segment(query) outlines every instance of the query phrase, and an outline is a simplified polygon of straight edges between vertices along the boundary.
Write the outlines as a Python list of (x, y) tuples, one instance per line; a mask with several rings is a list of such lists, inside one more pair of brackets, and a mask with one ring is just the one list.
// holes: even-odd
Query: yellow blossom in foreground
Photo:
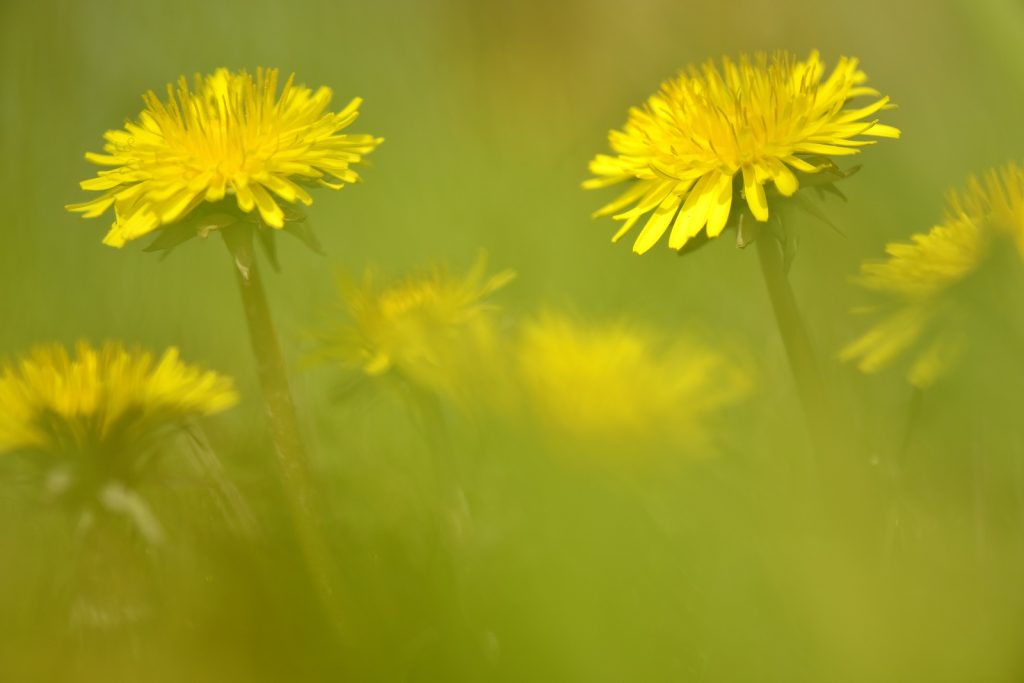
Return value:
[(137, 120), (105, 134), (104, 154), (86, 153), (86, 158), (97, 165), (113, 167), (80, 184), (84, 190), (104, 192), (100, 197), (66, 207), (91, 219), (113, 207), (116, 219), (103, 242), (115, 248), (183, 218), (204, 202), (218, 202), (232, 195), (240, 210), (249, 213), (256, 209), (264, 225), (282, 229), (285, 217), (279, 202), (312, 204), (312, 198), (305, 188), (313, 185), (337, 189), (360, 179), (351, 166), (358, 163), (383, 140), (369, 135), (352, 135), (340, 133), (356, 120), (361, 101), (358, 97), (337, 113), (325, 112), (333, 96), (325, 86), (314, 91), (296, 83), (291, 75), (278, 95), (278, 70), (257, 70), (255, 77), (244, 71), (234, 73), (222, 68), (204, 77), (196, 73), (192, 89), (183, 75), (175, 88), (168, 84), (166, 102), (151, 90), (143, 97), (146, 107)]
[[(832, 165), (826, 157), (857, 154), (860, 147), (874, 143), (861, 136), (897, 138), (900, 131), (871, 117), (889, 105), (889, 98), (864, 85), (867, 79), (856, 59), (842, 58), (828, 77), (816, 51), (804, 61), (781, 51), (772, 55), (741, 56), (737, 63), (725, 57), (720, 68), (710, 61), (699, 69), (692, 67), (664, 84), (642, 107), (631, 109), (624, 129), (610, 132), (609, 141), (614, 155), (599, 154), (589, 163), (595, 177), (583, 183), (585, 188), (599, 188), (630, 181), (628, 191), (593, 214), (597, 217), (610, 215), (624, 223), (612, 239), (618, 241), (643, 217), (648, 217), (634, 244), (635, 253), (646, 253), (670, 228), (669, 247), (678, 250), (704, 229), (708, 237), (718, 237), (729, 220), (735, 195), (741, 188), (749, 213), (760, 222), (769, 220), (769, 200), (764, 185), (770, 180), (778, 194), (786, 198), (797, 192), (800, 182), (794, 171), (810, 175)], [(863, 107), (849, 106), (852, 99), (865, 96), (873, 99)]]
[(915, 234), (910, 243), (891, 243), (887, 247), (888, 260), (865, 262), (858, 283), (887, 300), (890, 311), (882, 321), (840, 352), (844, 360), (857, 360), (860, 369), (868, 373), (877, 371), (911, 348), (921, 346), (908, 371), (908, 380), (917, 387), (929, 386), (953, 363), (963, 350), (966, 332), (962, 323), (962, 306), (953, 289), (969, 279), (997, 249), (1008, 248), (1024, 260), (1024, 168), (1010, 163), (1001, 169), (989, 171), (982, 181), (971, 177), (965, 194), (951, 193), (945, 221), (925, 234)]
[(666, 343), (655, 334), (622, 324), (585, 325), (560, 315), (546, 314), (524, 325), (517, 349), (518, 368), (523, 381), (527, 403), (542, 421), (558, 432), (587, 443), (633, 447), (646, 443), (693, 443), (705, 437), (705, 424), (717, 410), (745, 396), (751, 389), (750, 375), (720, 352), (692, 343)]
[(468, 387), (483, 378), (489, 358), (497, 344), (494, 309), (483, 301), (514, 278), (514, 271), (506, 270), (488, 276), (486, 259), (481, 257), (465, 276), (452, 275), (446, 268), (437, 267), (396, 280), (381, 282), (373, 270), (367, 270), (359, 283), (344, 278), (340, 282), (340, 297), (345, 320), (319, 334), (320, 346), (314, 355), (318, 358), (336, 361), (366, 377), (389, 377), (411, 383), (415, 387), (454, 399), (464, 399)]
[(19, 359), (0, 366), (0, 452), (23, 450), (62, 451), (66, 448), (81, 449), (127, 447), (139, 447), (143, 440), (158, 430), (180, 424), (187, 419), (224, 410), (237, 403), (237, 395), (229, 378), (181, 362), (177, 348), (170, 348), (159, 358), (148, 352), (129, 350), (118, 343), (109, 342), (97, 349), (81, 341), (72, 356), (62, 345), (38, 346)]

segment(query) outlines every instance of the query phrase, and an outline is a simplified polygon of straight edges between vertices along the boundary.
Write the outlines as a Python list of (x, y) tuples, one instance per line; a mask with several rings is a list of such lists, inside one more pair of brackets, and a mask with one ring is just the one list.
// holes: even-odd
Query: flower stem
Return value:
[(254, 254), (251, 227), (240, 225), (233, 225), (221, 231), (234, 260), (235, 270), (247, 321), (250, 340), (255, 357), (267, 416), (270, 424), (273, 445), (282, 477), (282, 484), (304, 560), (319, 597), (336, 627), (340, 626), (340, 614), (331, 576), (330, 552), (318, 527), (314, 489), (310, 478), (308, 457), (302, 437), (297, 413), (291, 394), (286, 365)]
[(762, 272), (777, 324), (807, 422), (813, 447), (820, 454), (826, 449), (831, 439), (831, 412), (826, 391), (819, 371), (813, 347), (801, 316), (784, 268), (782, 252), (775, 239), (765, 231), (756, 242)]

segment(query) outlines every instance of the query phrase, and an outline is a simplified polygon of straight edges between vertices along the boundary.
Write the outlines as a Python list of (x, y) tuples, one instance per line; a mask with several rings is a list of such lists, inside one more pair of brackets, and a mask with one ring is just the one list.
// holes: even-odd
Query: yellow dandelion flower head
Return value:
[[(640, 107), (631, 108), (624, 129), (610, 132), (609, 142), (614, 155), (598, 154), (589, 164), (594, 177), (584, 183), (584, 188), (598, 188), (631, 181), (628, 191), (596, 212), (594, 217), (609, 216), (624, 222), (612, 241), (623, 237), (642, 217), (648, 217), (633, 246), (635, 253), (646, 253), (671, 228), (668, 247), (678, 250), (704, 229), (708, 237), (717, 237), (728, 224), (735, 194), (741, 192), (750, 214), (759, 221), (768, 221), (770, 207), (764, 184), (771, 180), (779, 196), (787, 197), (795, 194), (801, 183), (796, 173), (813, 174), (833, 165), (827, 157), (855, 154), (873, 141), (862, 136), (898, 138), (898, 129), (880, 123), (872, 116), (889, 105), (889, 98), (864, 85), (867, 78), (855, 59), (843, 57), (828, 76), (816, 50), (804, 61), (787, 52), (722, 60), (721, 69), (711, 60), (699, 68), (691, 67), (666, 83)], [(859, 96), (874, 99), (866, 106), (852, 107), (848, 103)]]
[(471, 364), (480, 365), (496, 343), (495, 308), (485, 302), (488, 297), (516, 277), (511, 269), (488, 275), (486, 258), (482, 255), (464, 276), (453, 275), (446, 267), (438, 266), (398, 279), (382, 282), (374, 270), (368, 269), (359, 283), (344, 277), (339, 282), (340, 299), (347, 321), (322, 333), (317, 357), (334, 360), (369, 377), (394, 376), (423, 388), (453, 397), (459, 394)]
[(119, 343), (109, 342), (97, 348), (80, 341), (73, 354), (61, 345), (39, 345), (17, 360), (0, 366), (0, 451), (33, 450), (60, 452), (67, 448), (85, 449), (120, 446), (137, 447), (157, 430), (178, 424), (187, 419), (226, 410), (238, 401), (230, 379), (211, 371), (205, 371), (182, 362), (177, 349), (169, 348), (159, 359), (149, 352), (127, 349)]
[(623, 323), (585, 324), (561, 314), (546, 313), (524, 324), (517, 350), (517, 361), (527, 399), (542, 421), (558, 432), (585, 443), (637, 446), (641, 443), (675, 443), (700, 441), (704, 435), (703, 422), (719, 409), (745, 396), (753, 384), (749, 373), (723, 354), (693, 342), (667, 342), (655, 333)]
[(356, 121), (361, 100), (357, 97), (338, 113), (326, 111), (333, 94), (327, 86), (312, 90), (296, 83), (292, 74), (278, 94), (278, 70), (258, 69), (255, 76), (222, 68), (207, 76), (195, 75), (192, 88), (183, 75), (175, 86), (168, 84), (166, 102), (150, 90), (143, 98), (146, 107), (135, 122), (127, 122), (123, 129), (106, 132), (104, 154), (86, 153), (89, 162), (110, 168), (81, 183), (83, 190), (103, 192), (100, 197), (65, 207), (92, 219), (114, 207), (115, 221), (103, 242), (117, 247), (182, 219), (204, 202), (218, 202), (232, 194), (239, 209), (247, 214), (256, 209), (263, 224), (282, 229), (286, 217), (279, 201), (309, 205), (313, 201), (306, 187), (318, 186), (337, 189), (360, 179), (352, 168), (383, 140), (369, 135), (351, 135), (340, 132)]
[(926, 233), (913, 235), (910, 242), (889, 244), (886, 248), (887, 260), (864, 262), (857, 283), (883, 297), (890, 312), (882, 321), (841, 351), (843, 360), (857, 360), (860, 370), (869, 373), (879, 370), (913, 347), (923, 346), (908, 370), (908, 380), (917, 387), (929, 386), (949, 369), (964, 349), (964, 331), (954, 323), (962, 317), (952, 290), (966, 281), (983, 266), (997, 248), (1007, 245), (1024, 260), (1024, 169), (1012, 163), (1000, 169), (988, 171), (982, 179), (970, 178), (965, 192), (951, 191), (944, 221)]

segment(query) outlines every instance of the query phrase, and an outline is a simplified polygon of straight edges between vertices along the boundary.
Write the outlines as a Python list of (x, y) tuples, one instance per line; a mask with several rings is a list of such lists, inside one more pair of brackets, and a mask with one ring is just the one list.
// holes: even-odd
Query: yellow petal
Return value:
[(262, 219), (265, 223), (271, 227), (281, 229), (284, 225), (284, 214), (282, 210), (269, 193), (261, 184), (253, 183), (251, 187), (256, 203)]
[(876, 123), (863, 134), (895, 139), (900, 138), (901, 134), (900, 130), (892, 126)]
[(242, 184), (234, 183), (237, 201), (239, 208), (243, 211), (247, 213), (251, 212), (255, 205), (255, 198), (253, 193), (248, 184)]
[(74, 212), (81, 212), (85, 218), (94, 218), (103, 214), (114, 202), (116, 197), (116, 193), (111, 193), (101, 197), (81, 203), (71, 204), (65, 205), (65, 209)]
[(639, 235), (633, 247), (633, 251), (638, 254), (643, 254), (657, 243), (669, 226), (675, 216), (681, 202), (681, 197), (677, 195), (671, 195), (655, 210)]
[(956, 336), (948, 334), (939, 337), (916, 359), (908, 371), (907, 378), (910, 383), (917, 388), (924, 389), (929, 387), (955, 363), (962, 350), (962, 343)]
[(226, 193), (226, 177), (221, 173), (215, 173), (210, 182), (207, 188), (205, 196), (206, 200), (210, 202), (214, 202), (222, 200)]
[(662, 202), (672, 191), (676, 183), (673, 181), (663, 181), (661, 182), (649, 182), (645, 183), (647, 191), (644, 195), (638, 202), (636, 206), (629, 210), (612, 216), (617, 220), (621, 220), (646, 214), (652, 210)]
[(202, 200), (202, 195), (192, 192), (187, 189), (183, 189), (177, 194), (155, 206), (155, 211), (158, 215), (161, 223), (166, 224), (174, 222), (194, 208), (197, 203)]
[(131, 240), (146, 234), (159, 227), (159, 217), (148, 207), (147, 207), (136, 212), (129, 217), (127, 221), (120, 222), (120, 232), (126, 239)]
[(614, 214), (634, 202), (640, 199), (646, 192), (649, 185), (649, 181), (638, 181), (614, 200), (599, 209), (592, 214), (592, 217), (597, 218)]
[(371, 376), (379, 376), (391, 368), (391, 359), (387, 353), (380, 351), (369, 360), (364, 366), (364, 372)]
[(102, 191), (111, 189), (123, 184), (123, 175), (118, 171), (113, 172), (101, 172), (99, 176), (82, 181), (79, 184), (83, 190), (92, 191)]
[[(795, 151), (815, 154), (840, 156), (857, 154), (860, 150), (855, 147), (848, 147), (810, 142), (801, 142), (795, 146)], [(875, 141), (863, 141), (873, 144)]]
[(783, 158), (781, 161), (787, 164), (797, 170), (806, 173), (815, 173), (820, 171), (823, 167), (816, 166), (799, 157), (792, 155)]
[(920, 335), (924, 326), (928, 320), (928, 313), (921, 308), (909, 308), (892, 315), (846, 346), (840, 353), (840, 358), (845, 361), (859, 357), (858, 369), (869, 374), (879, 370), (912, 345)]
[(890, 102), (890, 97), (886, 96), (869, 105), (859, 109), (853, 110), (845, 110), (838, 116), (834, 119), (834, 123), (844, 123), (858, 120), (870, 115), (884, 108)]
[(108, 246), (119, 248), (123, 247), (126, 243), (125, 239), (122, 235), (116, 224), (114, 224), (102, 241), (102, 243)]
[(763, 186), (756, 176), (754, 168), (750, 166), (744, 166), (742, 170), (743, 174), (744, 188), (744, 192), (747, 204), (752, 214), (758, 221), (763, 222), (768, 220), (769, 214), (767, 202)]
[(709, 237), (716, 237), (720, 235), (726, 224), (730, 213), (733, 194), (733, 176), (728, 174), (720, 173), (720, 176), (714, 187), (710, 189), (709, 194), (711, 200), (706, 231)]
[(615, 243), (620, 240), (623, 236), (629, 232), (641, 216), (638, 214), (626, 219), (623, 224), (616, 233), (612, 236), (612, 242)]
[(91, 152), (85, 152), (85, 159), (97, 165), (110, 166), (120, 166), (124, 165), (128, 162), (128, 158), (124, 156), (112, 155), (103, 155)]
[(789, 168), (780, 161), (773, 159), (768, 166), (770, 174), (777, 190), (784, 196), (792, 196), (799, 187), (799, 183), (796, 177)]
[(261, 180), (262, 184), (284, 200), (291, 203), (299, 201), (308, 206), (312, 204), (312, 198), (305, 189), (286, 178), (274, 175), (268, 175), (265, 179)]
[(694, 236), (703, 228), (707, 221), (708, 209), (710, 204), (711, 194), (708, 190), (717, 171), (706, 174), (701, 178), (690, 192), (673, 226), (669, 241), (669, 247), (677, 250), (682, 248), (688, 240)]
[(598, 189), (610, 186), (627, 180), (633, 178), (633, 176), (622, 174), (624, 175), (617, 175), (600, 178), (591, 178), (586, 180), (581, 183), (581, 187), (584, 189)]

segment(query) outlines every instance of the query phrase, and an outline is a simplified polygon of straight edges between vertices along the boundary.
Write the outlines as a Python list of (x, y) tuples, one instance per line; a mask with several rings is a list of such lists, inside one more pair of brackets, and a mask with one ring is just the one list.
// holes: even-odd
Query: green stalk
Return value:
[(832, 431), (831, 409), (818, 366), (815, 353), (784, 269), (783, 255), (775, 239), (766, 230), (756, 241), (761, 269), (792, 374), (806, 419), (813, 447), (818, 454), (826, 452), (832, 440)]
[(287, 368), (254, 254), (251, 227), (236, 224), (221, 231), (234, 261), (235, 272), (247, 321), (250, 340), (255, 357), (267, 416), (270, 424), (273, 444), (281, 474), (282, 484), (303, 558), (318, 595), (336, 627), (341, 625), (341, 613), (331, 574), (332, 563), (329, 550), (323, 538), (318, 521), (316, 498), (309, 471), (309, 462), (289, 384)]

